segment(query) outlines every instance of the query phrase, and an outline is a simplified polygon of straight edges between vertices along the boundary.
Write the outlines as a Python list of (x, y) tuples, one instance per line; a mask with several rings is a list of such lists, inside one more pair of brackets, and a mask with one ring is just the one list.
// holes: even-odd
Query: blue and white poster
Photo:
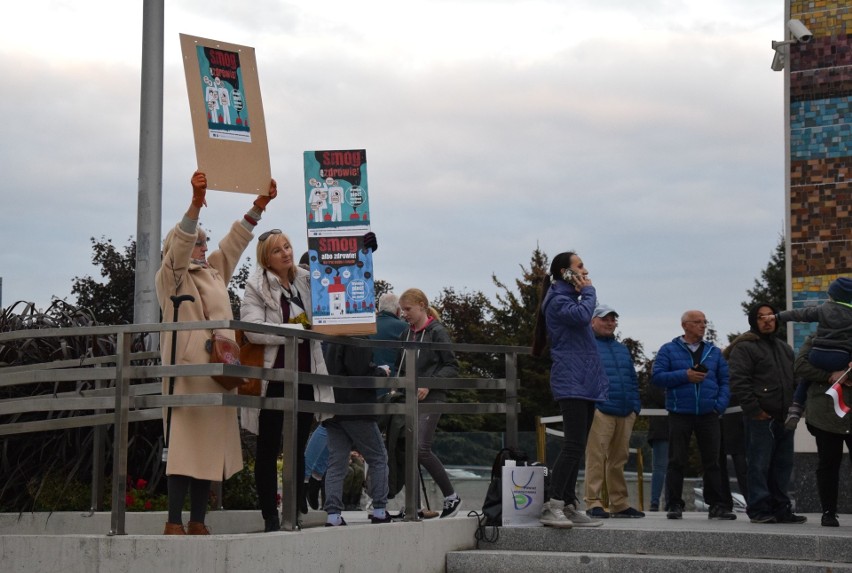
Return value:
[(367, 181), (366, 150), (304, 151), (305, 192), (306, 196), (306, 217), (309, 236), (319, 236), (325, 230), (332, 229), (336, 230), (347, 229), (351, 234), (366, 233), (370, 227), (369, 191)]
[(239, 53), (207, 46), (198, 45), (196, 49), (199, 67), (201, 85), (206, 110), (210, 138), (234, 141), (251, 142), (251, 135), (248, 110), (243, 89), (242, 72)]
[(366, 150), (305, 151), (304, 155), (305, 177), (305, 198), (312, 299), (312, 328), (323, 333), (345, 335), (374, 334), (376, 313), (372, 251), (363, 247), (363, 236), (370, 231), (369, 198), (367, 181)]

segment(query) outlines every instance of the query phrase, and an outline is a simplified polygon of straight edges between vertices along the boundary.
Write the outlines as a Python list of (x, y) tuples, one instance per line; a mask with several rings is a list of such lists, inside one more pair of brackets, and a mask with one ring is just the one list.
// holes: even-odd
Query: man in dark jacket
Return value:
[(777, 329), (776, 310), (768, 304), (760, 303), (753, 306), (748, 313), (750, 330), (736, 338), (726, 350), (729, 361), (731, 390), (742, 406), (745, 427), (746, 453), (748, 464), (748, 488), (747, 512), (752, 523), (805, 523), (806, 517), (792, 514), (788, 488), (793, 466), (794, 431), (784, 428), (785, 415), (792, 402), (795, 383), (793, 371), (794, 357), (792, 349), (775, 335)]
[(682, 498), (684, 471), (688, 458), (691, 435), (695, 434), (703, 469), (704, 498), (710, 506), (709, 519), (735, 520), (737, 516), (727, 509), (721, 491), (721, 475), (719, 460), (721, 432), (719, 418), (727, 408), (729, 400), (728, 368), (719, 348), (704, 339), (707, 323), (704, 313), (697, 310), (689, 310), (682, 315), (681, 322), (684, 334), (663, 345), (657, 355), (653, 368), (652, 383), (666, 389), (666, 408), (669, 413), (669, 457), (666, 479), (666, 496), (669, 519), (681, 519), (685, 504)]
[[(396, 341), (408, 327), (407, 323), (400, 318), (400, 309), (398, 296), (392, 293), (385, 293), (378, 299), (376, 322), (376, 333), (369, 336), (370, 339)], [(382, 348), (376, 347), (373, 351), (373, 361), (377, 366), (386, 365), (392, 368), (397, 361), (400, 352), (398, 348)], [(380, 395), (386, 393), (379, 391)]]
[[(609, 383), (608, 400), (595, 403), (596, 408), (586, 447), (585, 482), (585, 500), (588, 516), (598, 518), (640, 518), (646, 515), (630, 506), (624, 472), (624, 468), (629, 456), (629, 442), (636, 417), (641, 408), (637, 376), (631, 355), (627, 347), (615, 339), (614, 333), (617, 325), (618, 313), (608, 305), (598, 305), (593, 313), (591, 325), (594, 332), (598, 349)], [(610, 511), (606, 510), (602, 496), (605, 480)]]

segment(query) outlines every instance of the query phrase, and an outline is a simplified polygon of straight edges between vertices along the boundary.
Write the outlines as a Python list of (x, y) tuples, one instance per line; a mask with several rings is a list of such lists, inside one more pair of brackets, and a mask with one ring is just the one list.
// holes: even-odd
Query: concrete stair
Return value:
[(810, 514), (808, 523), (802, 525), (752, 524), (743, 513), (737, 521), (708, 521), (706, 513), (684, 513), (684, 520), (667, 520), (664, 513), (649, 514), (644, 519), (607, 519), (602, 527), (561, 530), (543, 527), (529, 528), (500, 528), (494, 541), (480, 542), (478, 550), (450, 552), (447, 556), (447, 573), (509, 572), (518, 573), (543, 573), (579, 570), (593, 572), (629, 571), (635, 573), (691, 572), (810, 573), (833, 571), (852, 571), (852, 525), (830, 528), (820, 527), (820, 515)]

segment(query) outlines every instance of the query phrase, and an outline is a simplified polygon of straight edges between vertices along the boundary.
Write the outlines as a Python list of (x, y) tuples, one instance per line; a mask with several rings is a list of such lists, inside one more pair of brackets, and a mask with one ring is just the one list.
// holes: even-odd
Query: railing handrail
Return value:
[[(517, 356), (531, 352), (528, 347), (497, 345), (374, 340), (361, 337), (336, 336), (288, 327), (231, 320), (100, 326), (84, 326), (31, 329), (0, 333), (0, 344), (37, 337), (91, 338), (93, 346), (98, 337), (115, 335), (115, 354), (72, 359), (31, 365), (0, 367), (0, 386), (62, 381), (70, 382), (114, 380), (114, 386), (50, 395), (0, 400), (0, 414), (70, 410), (96, 410), (94, 414), (0, 425), (0, 435), (74, 427), (115, 425), (113, 468), (112, 534), (124, 534), (124, 508), (121, 501), (126, 493), (127, 423), (162, 418), (162, 408), (172, 406), (222, 406), (278, 409), (284, 412), (284, 467), (295, 467), (295, 430), (295, 414), (301, 411), (319, 414), (401, 414), (406, 416), (406, 484), (406, 519), (417, 520), (416, 496), (419, 474), (417, 470), (417, 413), (503, 414), (507, 416), (506, 444), (517, 446), (518, 387)], [(295, 352), (297, 339), (319, 340), (365, 348), (399, 348), (406, 365), (406, 375), (397, 377), (350, 377), (303, 373), (290, 368), (281, 369), (208, 363), (202, 364), (154, 365), (137, 363), (158, 359), (159, 352), (130, 352), (133, 335), (178, 331), (234, 329), (293, 338), (294, 344), (284, 345), (288, 352)], [(162, 383), (130, 384), (131, 380), (188, 376), (210, 376), (219, 374), (268, 380), (285, 384), (284, 398), (271, 398), (218, 393), (162, 396), (154, 388)], [(503, 378), (422, 378), (417, 376), (415, 366), (417, 350), (427, 348), (465, 353), (504, 354), (507, 375)], [(403, 388), (406, 400), (401, 403), (338, 404), (297, 400), (299, 383), (364, 388)], [(416, 388), (459, 389), (506, 391), (506, 401), (487, 403), (417, 403)], [(285, 473), (282, 477), (284, 491), (288, 493), (282, 501), (284, 529), (297, 529), (296, 477)], [(287, 364), (297, 363), (293, 355)]]

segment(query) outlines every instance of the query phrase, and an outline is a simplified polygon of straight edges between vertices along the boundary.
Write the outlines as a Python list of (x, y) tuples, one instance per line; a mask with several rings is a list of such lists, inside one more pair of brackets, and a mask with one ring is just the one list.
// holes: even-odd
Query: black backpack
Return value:
[(503, 448), (497, 453), (492, 468), (491, 479), (482, 508), (485, 526), (502, 526), (502, 469), (507, 460), (514, 460), (517, 465), (530, 465), (529, 458), (525, 452), (509, 448)]

